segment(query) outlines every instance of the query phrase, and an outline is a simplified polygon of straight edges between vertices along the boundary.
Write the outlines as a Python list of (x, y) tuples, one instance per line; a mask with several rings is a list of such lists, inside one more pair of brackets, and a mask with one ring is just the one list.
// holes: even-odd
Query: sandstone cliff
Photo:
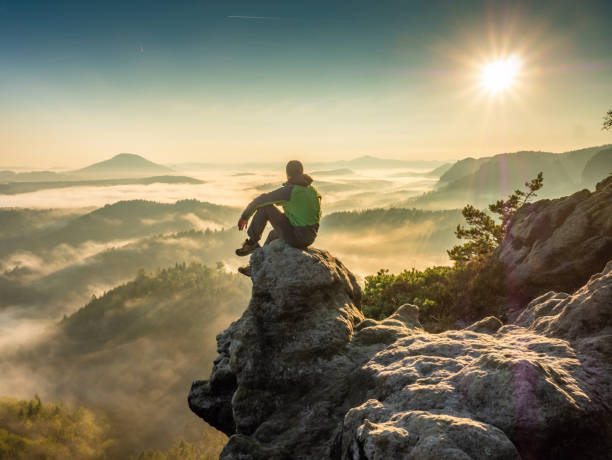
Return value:
[(514, 324), (503, 326), (495, 317), (486, 318), (465, 329), (436, 334), (427, 333), (420, 327), (417, 306), (403, 305), (392, 316), (380, 322), (364, 318), (360, 311), (360, 290), (352, 274), (334, 256), (316, 249), (300, 251), (278, 241), (252, 254), (253, 278), (252, 298), (242, 317), (217, 337), (219, 355), (209, 381), (194, 381), (188, 399), (191, 410), (231, 437), (220, 458), (225, 459), (488, 459), (607, 458), (612, 449), (612, 263), (573, 294), (550, 292), (531, 302)]
[(597, 184), (595, 191), (584, 190), (577, 192), (570, 196), (552, 200), (542, 200), (523, 206), (514, 216), (507, 235), (498, 251), (498, 257), (505, 267), (507, 285), (511, 297), (508, 303), (510, 309), (520, 310), (530, 300), (551, 290), (566, 292), (573, 292), (585, 283), (590, 276), (601, 271), (608, 261), (612, 260), (612, 176)]

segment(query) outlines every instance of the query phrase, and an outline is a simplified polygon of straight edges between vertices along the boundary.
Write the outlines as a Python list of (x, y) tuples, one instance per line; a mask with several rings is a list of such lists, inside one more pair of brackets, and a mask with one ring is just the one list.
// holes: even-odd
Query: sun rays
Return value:
[(521, 61), (517, 56), (512, 55), (507, 58), (493, 61), (486, 64), (482, 69), (481, 84), (485, 90), (491, 93), (499, 93), (510, 89), (515, 84), (517, 76), (521, 68)]

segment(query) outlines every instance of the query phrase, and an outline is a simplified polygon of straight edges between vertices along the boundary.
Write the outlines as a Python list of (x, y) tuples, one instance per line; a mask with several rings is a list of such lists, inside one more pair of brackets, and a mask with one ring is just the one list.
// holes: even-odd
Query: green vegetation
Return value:
[[(209, 299), (230, 300), (233, 296), (242, 298), (244, 283), (237, 283), (236, 276), (219, 268), (212, 268), (196, 263), (188, 264), (182, 263), (169, 268), (159, 270), (154, 274), (148, 274), (141, 269), (135, 279), (108, 292), (98, 298), (94, 296), (87, 305), (60, 322), (60, 326), (66, 336), (70, 338), (70, 347), (76, 339), (82, 342), (78, 351), (82, 352), (84, 348), (98, 347), (110, 340), (114, 342), (139, 339), (145, 336), (156, 336), (158, 340), (162, 338), (175, 339), (175, 334), (182, 334), (191, 329), (190, 325)], [(183, 305), (174, 307), (165, 303), (169, 300), (174, 301), (181, 299)], [(156, 308), (152, 309), (152, 304), (157, 304)], [(244, 308), (245, 302), (238, 308)]]
[(543, 176), (540, 172), (535, 179), (525, 183), (527, 191), (517, 190), (505, 200), (500, 200), (489, 206), (489, 212), (499, 215), (499, 224), (485, 211), (479, 210), (470, 205), (464, 206), (462, 213), (469, 227), (458, 225), (455, 233), (457, 238), (469, 240), (448, 250), (449, 257), (454, 261), (453, 267), (441, 266), (420, 270), (405, 270), (396, 275), (382, 269), (375, 275), (366, 277), (363, 304), (364, 315), (380, 320), (388, 316), (404, 303), (416, 304), (420, 310), (420, 318), (425, 328), (433, 332), (438, 332), (456, 327), (458, 323), (467, 324), (488, 315), (494, 315), (504, 320), (505, 288), (503, 267), (492, 254), (502, 241), (514, 213), (536, 195), (543, 184)]
[(227, 441), (227, 437), (223, 434), (216, 431), (208, 430), (203, 432), (202, 437), (198, 442), (190, 443), (184, 440), (180, 440), (171, 448), (165, 452), (148, 449), (142, 452), (137, 456), (130, 457), (130, 460), (216, 460)]
[(612, 110), (608, 110), (605, 116), (604, 117), (602, 127), (603, 130), (607, 130), (612, 129)]
[(447, 252), (450, 258), (457, 263), (462, 264), (474, 259), (488, 256), (494, 249), (500, 245), (506, 234), (511, 218), (517, 210), (536, 196), (536, 192), (543, 186), (543, 174), (541, 171), (534, 180), (524, 183), (528, 190), (524, 192), (518, 189), (505, 200), (499, 200), (495, 203), (489, 205), (489, 211), (494, 214), (498, 214), (502, 223), (496, 224), (494, 219), (485, 211), (476, 209), (471, 204), (463, 207), (462, 214), (470, 227), (468, 228), (458, 225), (456, 229), (455, 234), (458, 239), (468, 239), (467, 243), (455, 246)]
[(380, 320), (390, 315), (402, 304), (409, 303), (419, 306), (419, 318), (424, 327), (431, 332), (439, 332), (457, 327), (457, 321), (468, 324), (490, 314), (505, 320), (505, 313), (502, 307), (504, 290), (503, 277), (503, 268), (491, 258), (489, 258), (451, 267), (445, 266), (432, 267), (421, 271), (416, 269), (406, 270), (398, 274), (391, 274), (386, 270), (381, 270), (375, 275), (366, 277), (363, 301), (363, 311), (365, 316)]
[(14, 460), (21, 459), (39, 459), (54, 460), (73, 459), (77, 460), (105, 458), (105, 453), (112, 443), (107, 437), (108, 427), (107, 422), (84, 407), (69, 407), (59, 403), (44, 403), (36, 396), (29, 401), (6, 397), (0, 397), (0, 459)]

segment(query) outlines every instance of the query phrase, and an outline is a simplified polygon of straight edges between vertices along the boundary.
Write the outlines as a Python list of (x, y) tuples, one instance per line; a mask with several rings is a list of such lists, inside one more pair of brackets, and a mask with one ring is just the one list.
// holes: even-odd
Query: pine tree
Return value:
[(608, 110), (608, 111), (604, 117), (604, 119), (602, 127), (603, 130), (607, 130), (612, 129), (612, 110)]
[(455, 246), (447, 252), (452, 261), (458, 264), (462, 264), (474, 259), (479, 259), (488, 255), (501, 244), (507, 231), (511, 219), (515, 212), (537, 195), (536, 191), (543, 187), (543, 173), (539, 172), (535, 179), (524, 183), (528, 191), (517, 190), (505, 200), (499, 200), (489, 206), (489, 211), (494, 214), (498, 214), (502, 223), (498, 224), (485, 210), (479, 210), (468, 204), (461, 211), (469, 227), (458, 225), (455, 231), (456, 238), (469, 240), (465, 244)]

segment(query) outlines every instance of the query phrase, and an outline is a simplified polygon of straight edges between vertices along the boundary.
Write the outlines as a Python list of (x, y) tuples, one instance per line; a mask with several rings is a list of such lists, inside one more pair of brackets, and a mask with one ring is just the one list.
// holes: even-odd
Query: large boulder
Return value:
[(352, 339), (355, 326), (365, 319), (360, 310), (361, 290), (353, 274), (327, 252), (313, 249), (303, 251), (291, 247), (280, 240), (254, 252), (251, 258), (253, 287), (251, 300), (242, 317), (217, 337), (219, 356), (216, 360), (210, 380), (194, 382), (189, 398), (190, 408), (205, 420), (231, 437), (222, 458), (238, 458), (236, 452), (250, 452), (251, 458), (284, 458), (286, 452), (302, 451), (303, 458), (322, 458), (329, 449), (324, 442), (337, 427), (337, 421), (349, 407), (342, 407), (349, 382), (346, 377), (355, 366), (344, 351)]
[[(573, 295), (552, 292), (532, 301), (514, 325), (501, 326), (489, 317), (463, 330), (432, 335), (415, 329), (406, 332), (360, 367), (372, 377), (373, 385), (365, 402), (351, 409), (344, 418), (341, 450), (343, 459), (435, 458), (454, 459), (516, 458), (531, 459), (611, 458), (612, 438), (612, 261), (603, 272), (592, 277), (590, 281)], [(370, 327), (379, 330), (384, 322)], [(354, 340), (357, 344), (361, 338), (358, 333)]]
[(573, 292), (585, 283), (592, 274), (600, 272), (612, 257), (612, 176), (597, 184), (594, 192), (585, 189), (570, 196), (552, 200), (541, 200), (524, 206), (518, 210), (512, 220), (507, 234), (498, 251), (498, 258), (505, 266), (507, 286), (509, 294), (509, 309), (520, 311), (530, 300), (549, 291)]
[(611, 338), (612, 264), (573, 295), (549, 293), (529, 304), (516, 324), (503, 326), (496, 318), (488, 317), (463, 330), (432, 334), (421, 329), (416, 306), (405, 304), (383, 322), (364, 318), (359, 309), (360, 291), (352, 274), (336, 259), (322, 250), (296, 250), (279, 241), (256, 251), (251, 258), (253, 269), (253, 297), (243, 316), (217, 337), (219, 354), (209, 381), (194, 381), (188, 399), (191, 410), (231, 437), (220, 458), (241, 460), (270, 459), (522, 459), (606, 458), (612, 450), (611, 400), (612, 362)]

